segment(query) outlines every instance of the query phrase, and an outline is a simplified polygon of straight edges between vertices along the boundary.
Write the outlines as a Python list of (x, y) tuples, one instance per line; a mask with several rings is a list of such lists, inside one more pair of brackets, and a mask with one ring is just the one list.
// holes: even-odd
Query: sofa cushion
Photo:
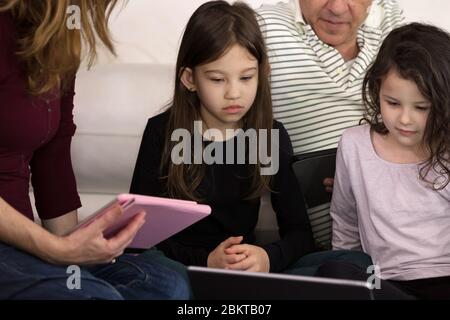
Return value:
[(171, 66), (159, 65), (139, 65), (127, 64), (102, 66), (88, 72), (80, 72), (77, 81), (75, 104), (75, 121), (77, 125), (77, 132), (73, 140), (72, 153), (74, 168), (80, 193), (114, 194), (128, 191), (141, 138), (148, 119), (159, 112), (169, 101), (172, 94), (173, 81), (172, 76), (173, 71)]

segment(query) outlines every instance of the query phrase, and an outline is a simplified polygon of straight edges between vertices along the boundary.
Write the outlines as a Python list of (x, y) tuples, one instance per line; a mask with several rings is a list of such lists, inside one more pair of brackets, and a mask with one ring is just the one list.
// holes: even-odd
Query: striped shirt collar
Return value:
[(304, 20), (300, 5), (299, 0), (290, 0), (290, 4), (294, 10), (295, 18), (295, 22), (304, 25), (308, 24)]

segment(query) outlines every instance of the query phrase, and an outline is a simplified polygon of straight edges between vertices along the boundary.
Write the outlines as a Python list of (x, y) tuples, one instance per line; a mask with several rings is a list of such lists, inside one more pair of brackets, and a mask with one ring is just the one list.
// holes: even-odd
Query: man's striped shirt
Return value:
[[(300, 9), (299, 0), (292, 0), (287, 3), (263, 6), (257, 10), (260, 17), (260, 25), (268, 47), (271, 71), (272, 94), (275, 118), (283, 123), (290, 135), (295, 154), (336, 148), (344, 129), (357, 125), (363, 116), (362, 92), (362, 83), (365, 72), (376, 57), (382, 42), (389, 32), (404, 22), (403, 13), (395, 0), (374, 0), (365, 23), (359, 28), (357, 39), (360, 51), (356, 59), (347, 63), (336, 49), (322, 42), (314, 32), (311, 26), (305, 23)], [(316, 241), (321, 245), (329, 246), (331, 235), (331, 220), (329, 216), (329, 203), (319, 208), (309, 208), (310, 216)]]

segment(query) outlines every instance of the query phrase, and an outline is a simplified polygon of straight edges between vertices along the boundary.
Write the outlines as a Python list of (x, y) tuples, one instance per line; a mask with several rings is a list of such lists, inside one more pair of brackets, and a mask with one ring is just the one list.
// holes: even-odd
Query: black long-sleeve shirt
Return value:
[[(244, 243), (254, 244), (254, 231), (259, 215), (260, 199), (247, 200), (252, 179), (252, 166), (239, 164), (214, 164), (205, 166), (205, 176), (198, 189), (198, 193), (212, 209), (211, 215), (157, 245), (168, 257), (188, 265), (206, 266), (209, 253), (215, 249), (221, 242), (232, 236), (244, 236)], [(300, 257), (315, 250), (311, 229), (301, 191), (291, 167), (292, 161), (292, 146), (287, 132), (281, 123), (274, 121), (274, 129), (279, 129), (279, 167), (279, 171), (273, 178), (271, 187), (272, 191), (271, 196), (273, 208), (276, 213), (281, 240), (274, 243), (263, 246), (269, 256), (271, 272), (278, 272), (285, 269)], [(160, 177), (165, 176), (160, 171), (161, 158), (165, 142), (166, 129), (170, 110), (149, 120), (145, 130), (136, 165), (130, 190), (131, 193), (155, 196), (166, 196), (166, 189)], [(226, 160), (226, 144), (232, 141), (206, 143), (223, 143), (223, 155)], [(238, 143), (235, 136), (234, 141), (235, 150)]]

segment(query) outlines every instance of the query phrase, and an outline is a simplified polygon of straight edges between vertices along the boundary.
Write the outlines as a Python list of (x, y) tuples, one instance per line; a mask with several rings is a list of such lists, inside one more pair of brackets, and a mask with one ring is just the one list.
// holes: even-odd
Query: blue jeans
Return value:
[(162, 251), (152, 248), (150, 249), (145, 251), (141, 254), (141, 258), (161, 264), (172, 270), (174, 270), (183, 280), (187, 285), (189, 294), (188, 299), (193, 299), (192, 289), (190, 285), (190, 281), (187, 270), (187, 266), (179, 262), (172, 259), (167, 258)]
[[(0, 300), (10, 299), (27, 300), (38, 300), (49, 299), (53, 300), (82, 299), (120, 300), (127, 299), (189, 299), (189, 287), (184, 278), (175, 270), (168, 267), (156, 250), (150, 250), (145, 259), (135, 255), (124, 255), (118, 258), (115, 264), (102, 265), (79, 268), (80, 276), (77, 288), (71, 290), (77, 282), (70, 281), (75, 272), (69, 272), (67, 266), (60, 266), (49, 264), (31, 255), (7, 245), (0, 243)], [(157, 259), (153, 262), (151, 258), (153, 253)]]
[(310, 276), (315, 276), (320, 266), (326, 263), (339, 261), (353, 264), (365, 270), (373, 264), (370, 256), (365, 253), (360, 251), (340, 250), (333, 251), (323, 251), (312, 253), (302, 257), (298, 260), (286, 270), (282, 273), (288, 274)]

